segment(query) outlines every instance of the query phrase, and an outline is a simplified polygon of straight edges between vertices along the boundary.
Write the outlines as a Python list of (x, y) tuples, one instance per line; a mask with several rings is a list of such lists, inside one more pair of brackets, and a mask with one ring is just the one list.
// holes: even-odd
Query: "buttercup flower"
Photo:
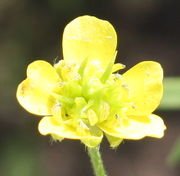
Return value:
[(140, 139), (146, 136), (161, 138), (164, 134), (165, 126), (162, 119), (153, 113), (159, 104), (162, 97), (163, 89), (162, 83), (163, 71), (159, 63), (151, 61), (144, 61), (136, 65), (123, 74), (117, 72), (125, 67), (121, 63), (114, 64), (116, 54), (117, 38), (116, 33), (112, 25), (107, 21), (101, 20), (95, 17), (89, 16), (81, 16), (70, 22), (65, 28), (63, 36), (63, 59), (53, 66), (47, 62), (42, 60), (35, 61), (28, 66), (27, 71), (27, 78), (19, 84), (17, 91), (17, 98), (20, 104), (29, 112), (37, 115), (44, 116), (40, 121), (38, 131), (43, 135), (50, 134), (54, 140), (61, 140), (65, 138), (81, 140), (87, 147), (94, 147), (99, 145), (104, 135), (106, 136), (112, 148), (118, 146), (123, 139)]

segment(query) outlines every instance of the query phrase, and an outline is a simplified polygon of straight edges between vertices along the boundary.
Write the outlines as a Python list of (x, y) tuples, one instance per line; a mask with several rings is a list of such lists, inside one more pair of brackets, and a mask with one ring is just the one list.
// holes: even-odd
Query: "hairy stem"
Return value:
[(95, 176), (107, 176), (103, 163), (99, 149), (99, 147), (95, 147), (91, 148), (89, 146), (88, 151), (88, 152), (91, 162), (94, 172)]

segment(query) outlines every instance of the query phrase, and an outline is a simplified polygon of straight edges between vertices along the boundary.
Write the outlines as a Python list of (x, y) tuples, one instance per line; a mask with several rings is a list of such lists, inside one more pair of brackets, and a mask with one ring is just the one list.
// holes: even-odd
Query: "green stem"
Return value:
[(95, 176), (107, 176), (103, 163), (99, 149), (99, 147), (94, 147), (92, 148), (88, 147), (88, 152), (91, 162), (94, 172)]

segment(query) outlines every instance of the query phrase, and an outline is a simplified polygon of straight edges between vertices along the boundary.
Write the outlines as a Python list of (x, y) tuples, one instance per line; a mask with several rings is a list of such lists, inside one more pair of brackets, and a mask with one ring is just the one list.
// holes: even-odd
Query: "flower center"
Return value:
[(71, 64), (65, 64), (64, 61), (60, 61), (55, 67), (61, 79), (61, 81), (54, 90), (55, 97), (58, 103), (56, 108), (60, 110), (53, 111), (55, 112), (54, 116), (59, 120), (67, 121), (69, 120), (77, 122), (85, 128), (89, 126), (93, 126), (97, 124), (115, 117), (116, 118), (120, 116), (121, 110), (123, 108), (122, 97), (122, 89), (126, 89), (120, 84), (121, 80), (121, 75), (117, 74), (109, 74), (107, 81), (105, 78), (101, 79), (105, 74), (95, 68), (95, 66), (88, 66), (85, 64), (79, 67), (75, 64), (69, 65)]

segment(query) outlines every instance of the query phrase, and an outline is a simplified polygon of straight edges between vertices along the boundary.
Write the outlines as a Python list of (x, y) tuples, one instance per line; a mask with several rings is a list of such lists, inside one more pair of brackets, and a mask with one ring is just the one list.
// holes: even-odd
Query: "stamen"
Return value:
[(101, 122), (107, 119), (110, 113), (110, 107), (108, 103), (107, 102), (103, 102), (100, 107), (99, 121)]
[(79, 120), (79, 125), (83, 128), (89, 130), (89, 127), (82, 121), (84, 120)]
[(89, 109), (87, 113), (87, 115), (90, 125), (93, 126), (98, 122), (98, 118), (94, 110), (90, 109)]

